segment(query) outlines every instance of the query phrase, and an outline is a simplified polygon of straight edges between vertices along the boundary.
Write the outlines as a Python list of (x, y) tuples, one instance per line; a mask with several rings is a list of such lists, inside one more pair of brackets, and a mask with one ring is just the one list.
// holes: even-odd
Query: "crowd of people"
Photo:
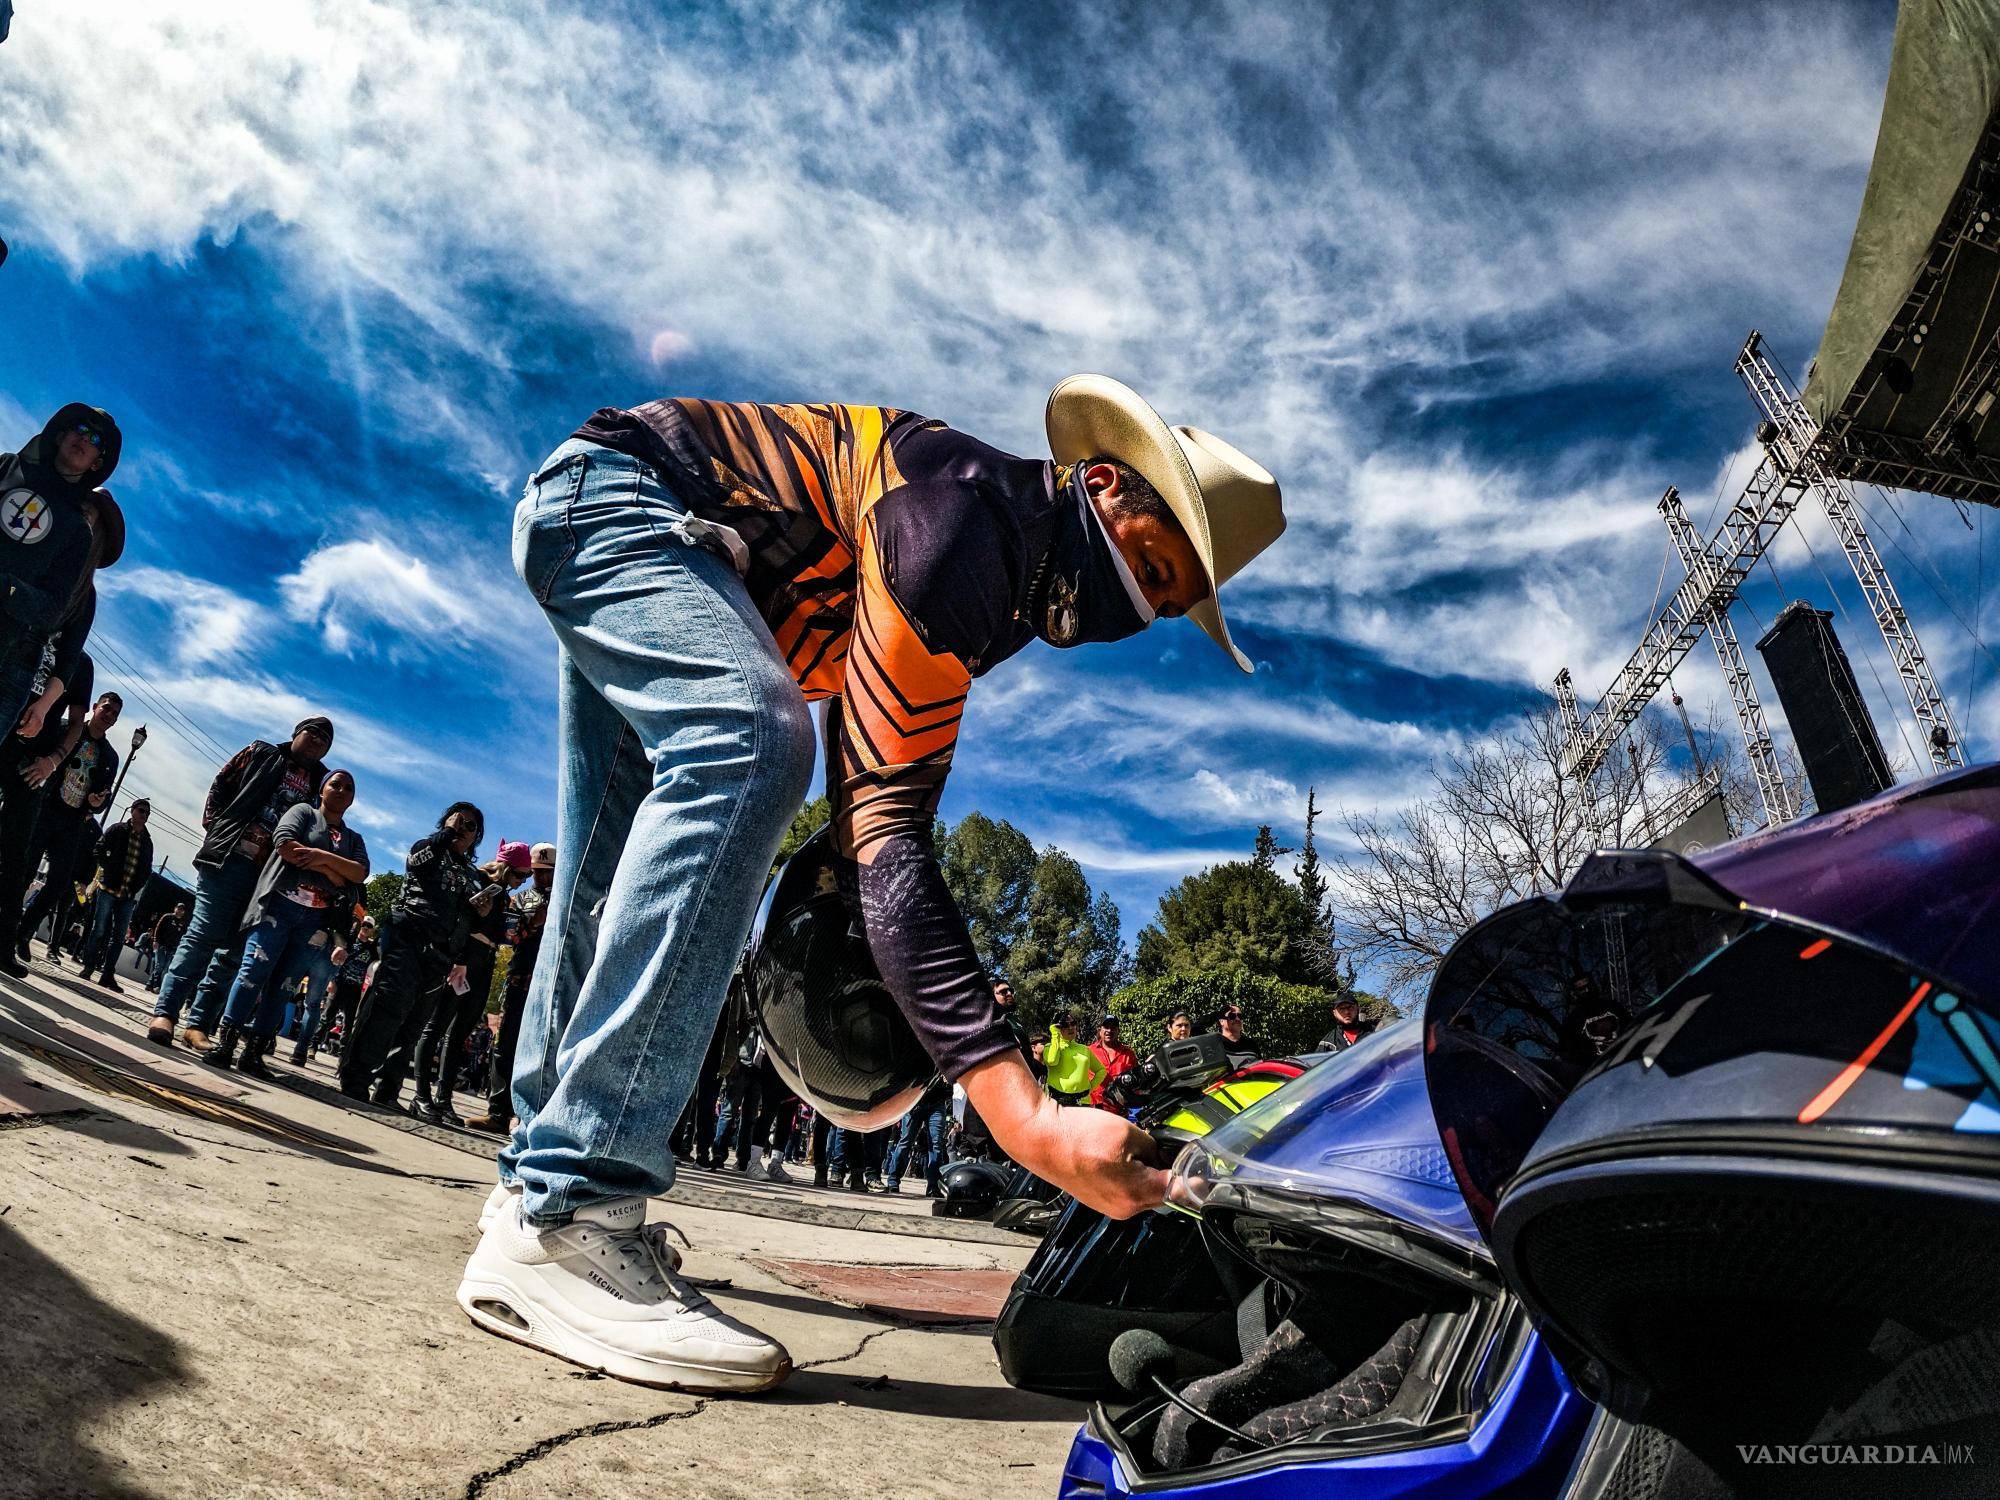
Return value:
[(508, 1080), (555, 858), (553, 847), (502, 841), (492, 861), (476, 863), (485, 823), (477, 806), (455, 802), (410, 852), (403, 886), (379, 932), (363, 900), (372, 865), (364, 836), (346, 819), (358, 792), (352, 771), (327, 766), (335, 727), (321, 714), (302, 719), (285, 742), (248, 744), (215, 773), (202, 812), (194, 896), (137, 916), (155, 872), (150, 800), (140, 796), (110, 826), (121, 760), (108, 737), (124, 707), (117, 692), (94, 693), (95, 662), (86, 647), (96, 615), (97, 575), (120, 560), (127, 539), (123, 512), (105, 485), (121, 459), (122, 434), (108, 411), (71, 402), (15, 452), (0, 453), (0, 572), (8, 585), (0, 622), (0, 721), (13, 726), (0, 742), (0, 972), (24, 978), (34, 936), (45, 931), (51, 960), (74, 955), (80, 973), (115, 993), (120, 954), (133, 946), (155, 999), (147, 1039), (161, 1047), (187, 1046), (213, 1065), (263, 1079), (280, 1030), (290, 1027), (296, 1066), (337, 1037), (344, 1093), (395, 1106), (406, 1074), (415, 1073), (413, 1112), (432, 1123), (459, 1123), (450, 1099), (472, 1032), (482, 1030), (500, 950), (514, 947), (497, 1039), (479, 1051), (487, 1109), (467, 1124), (503, 1135), (509, 1124)]
[[(775, 1067), (757, 1028), (741, 1025), (741, 1008), (729, 1007), (715, 1031), (700, 1079), (672, 1139), (676, 1156), (708, 1171), (732, 1171), (771, 1182), (796, 1182), (790, 1167), (809, 1168), (814, 1187), (899, 1194), (905, 1178), (923, 1178), (925, 1196), (941, 1197), (943, 1169), (957, 1159), (992, 1159), (1000, 1154), (961, 1089), (936, 1078), (896, 1124), (865, 1132), (834, 1127), (792, 1093)], [(1108, 1011), (1099, 1017), (1091, 1042), (1079, 1042), (1076, 1010), (1060, 1010), (1047, 1028), (1030, 1030), (1019, 1023), (1013, 986), (1003, 978), (992, 985), (993, 997), (1036, 1079), (1057, 1103), (1118, 1111), (1106, 1088), (1140, 1062), (1123, 1040), (1121, 1019)], [(1376, 1024), (1362, 1016), (1355, 995), (1341, 992), (1332, 1001), (1332, 1025), (1313, 1051), (1339, 1052), (1373, 1033)], [(1242, 1007), (1231, 1003), (1204, 1019), (1207, 1028), (1223, 1038), (1229, 1058), (1240, 1064), (1267, 1056), (1264, 1044), (1248, 1032)], [(1197, 1017), (1184, 1009), (1169, 1016), (1165, 1030), (1169, 1040), (1194, 1036)]]

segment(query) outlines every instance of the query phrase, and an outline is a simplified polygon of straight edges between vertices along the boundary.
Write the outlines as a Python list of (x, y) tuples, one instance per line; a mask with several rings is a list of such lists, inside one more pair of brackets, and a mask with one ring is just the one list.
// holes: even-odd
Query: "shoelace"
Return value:
[(686, 1310), (701, 1311), (711, 1306), (708, 1298), (680, 1274), (681, 1256), (669, 1239), (669, 1235), (677, 1237), (683, 1246), (692, 1247), (688, 1237), (675, 1225), (662, 1221), (646, 1223), (634, 1230), (613, 1232), (608, 1237), (613, 1241), (622, 1269), (635, 1276), (641, 1287), (662, 1287), (669, 1298)]

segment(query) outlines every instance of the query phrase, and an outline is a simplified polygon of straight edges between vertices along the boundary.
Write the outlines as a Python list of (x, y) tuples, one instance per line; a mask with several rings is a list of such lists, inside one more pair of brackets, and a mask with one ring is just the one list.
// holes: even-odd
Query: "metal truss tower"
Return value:
[[(1747, 754), (1768, 827), (1790, 821), (1798, 814), (1777, 759), (1773, 739), (1746, 660), (1724, 605), (1711, 607), (1706, 627), (1743, 730)], [(1708, 550), (1686, 515), (1676, 488), (1669, 487), (1657, 505), (1690, 579), (1714, 565)]]
[(1824, 465), (1815, 447), (1821, 435), (1788, 383), (1762, 351), (1760, 333), (1750, 333), (1734, 365), (1764, 417), (1757, 432), (1765, 453), (1711, 539), (1704, 544), (1687, 520), (1676, 491), (1669, 489), (1659, 506), (1688, 573), (1597, 705), (1581, 716), (1567, 670), (1556, 681), (1567, 739), (1564, 770), (1587, 781), (1703, 633), (1710, 635), (1740, 719), (1767, 821), (1785, 822), (1798, 813), (1778, 768), (1767, 721), (1727, 613), (1743, 580), (1808, 493), (1822, 505), (1842, 545), (1899, 674), (1935, 771), (1964, 764), (1956, 729), (1905, 611), (1850, 495)]
[(1899, 597), (1845, 484), (1826, 469), (1816, 448), (1820, 433), (1790, 385), (1762, 353), (1760, 335), (1751, 333), (1736, 367), (1766, 419), (1759, 435), (1769, 434), (1769, 450), (1805, 479), (1827, 515), (1865, 597), (1899, 677), (1934, 773), (1949, 770), (1965, 764), (1956, 727)]

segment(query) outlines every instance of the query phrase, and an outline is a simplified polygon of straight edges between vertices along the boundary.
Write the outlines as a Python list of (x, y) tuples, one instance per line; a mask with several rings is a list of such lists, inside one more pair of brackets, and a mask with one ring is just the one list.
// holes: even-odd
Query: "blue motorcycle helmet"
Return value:
[(1420, 1022), (1392, 1025), (1310, 1070), (1184, 1149), (1176, 1164), (1168, 1213), (1194, 1215), (1212, 1286), (1236, 1327), (1226, 1349), (1139, 1329), (1112, 1347), (1112, 1365), (1132, 1395), (1093, 1406), (1065, 1464), (1063, 1500), (1116, 1500), (1137, 1495), (1212, 1500), (1384, 1499), (1391, 1497), (1553, 1496), (1569, 1470), (1590, 1414), (1499, 1277), (1445, 1159), (1425, 1089)]

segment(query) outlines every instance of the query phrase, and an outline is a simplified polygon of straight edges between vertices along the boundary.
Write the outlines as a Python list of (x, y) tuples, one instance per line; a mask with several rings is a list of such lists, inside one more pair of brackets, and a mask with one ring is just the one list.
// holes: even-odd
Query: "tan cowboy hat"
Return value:
[(1153, 485), (1190, 537), (1211, 582), (1211, 595), (1188, 611), (1188, 617), (1221, 646), (1245, 673), (1254, 671), (1253, 663), (1232, 643), (1219, 607), (1219, 588), (1281, 535), (1285, 527), (1279, 485), (1269, 472), (1228, 443), (1196, 427), (1168, 425), (1138, 394), (1121, 382), (1103, 375), (1077, 374), (1056, 385), (1048, 400), (1045, 419), (1052, 455), (1060, 465), (1107, 457), (1129, 465)]

